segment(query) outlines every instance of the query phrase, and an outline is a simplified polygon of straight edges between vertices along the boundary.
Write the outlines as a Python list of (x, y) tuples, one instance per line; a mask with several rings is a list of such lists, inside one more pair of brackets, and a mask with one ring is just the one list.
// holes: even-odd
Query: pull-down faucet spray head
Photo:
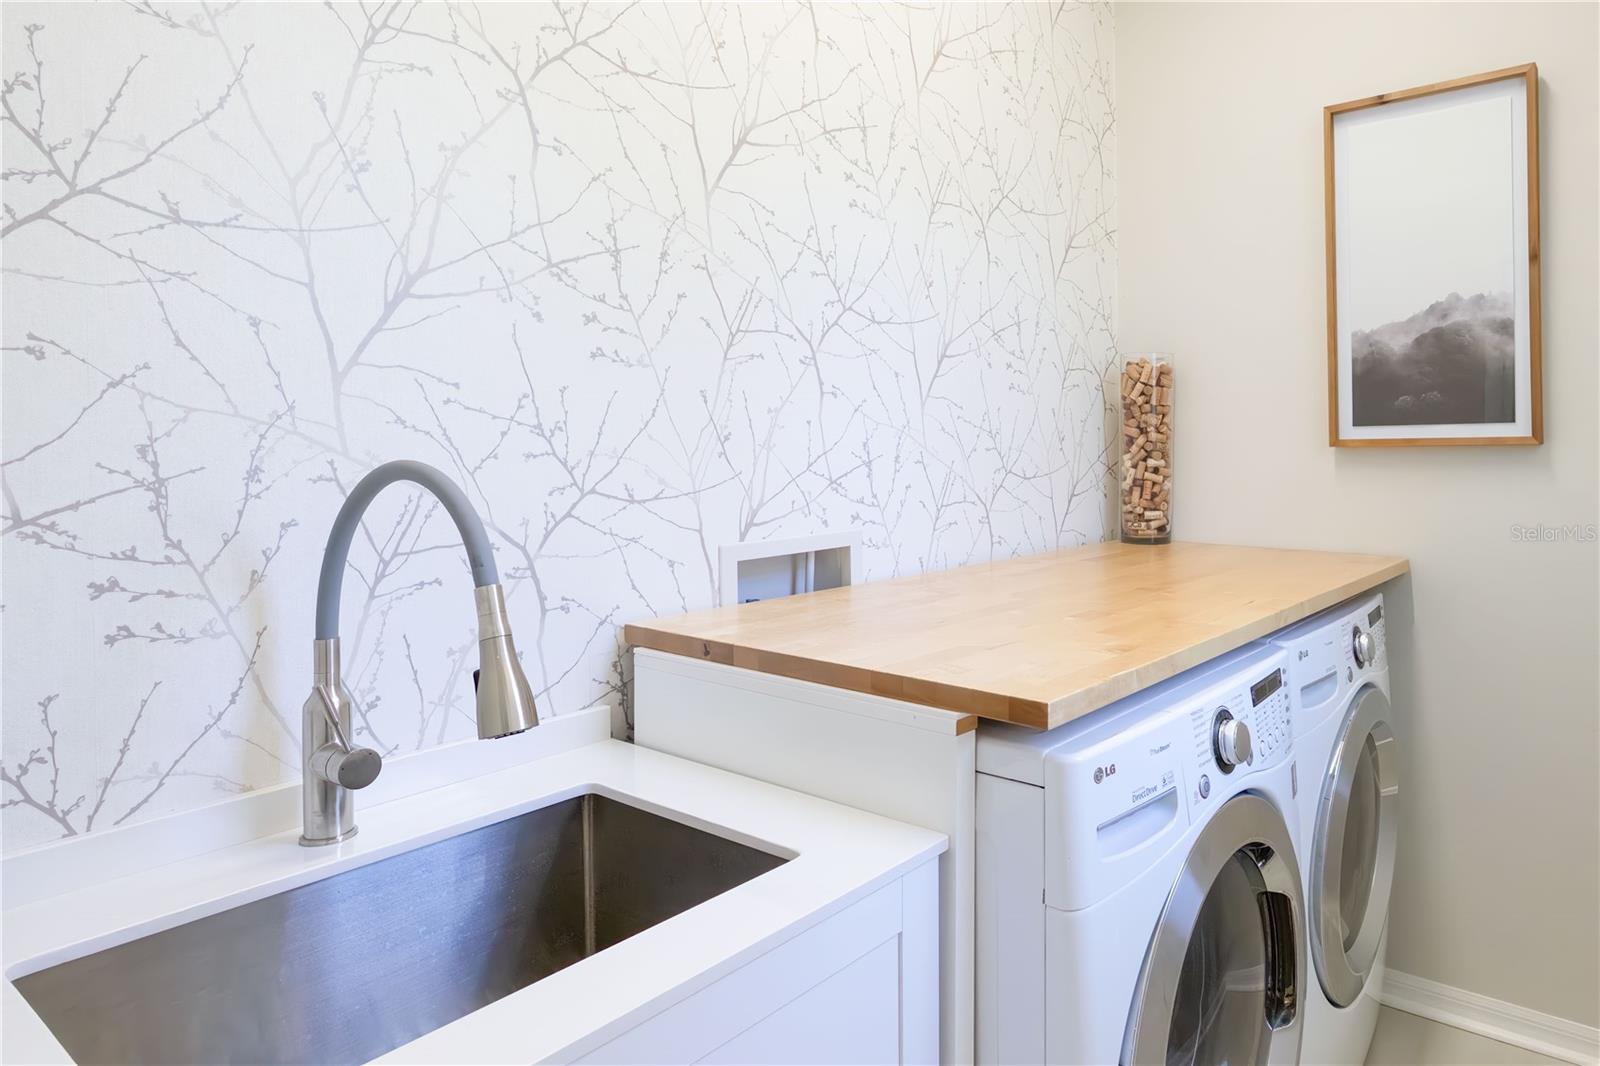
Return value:
[(398, 480), (414, 481), (438, 497), (461, 534), (474, 582), (479, 634), (480, 668), (475, 672), (477, 733), (482, 740), (519, 733), (538, 724), (533, 694), (515, 653), (502, 587), (482, 522), (458, 486), (438, 470), (417, 462), (395, 461), (377, 467), (355, 484), (333, 522), (322, 562), (316, 608), (316, 638), (313, 649), (313, 690), (302, 711), (303, 819), (302, 845), (319, 846), (345, 840), (356, 832), (352, 791), (373, 783), (383, 764), (377, 751), (353, 746), (352, 700), (341, 679), (338, 629), (340, 588), (352, 539), (367, 506), (381, 489)]
[(519, 733), (539, 724), (533, 694), (516, 654), (501, 585), (492, 584), (476, 587), (475, 592), (479, 632), (479, 668), (475, 673), (477, 730), (480, 739), (492, 739)]

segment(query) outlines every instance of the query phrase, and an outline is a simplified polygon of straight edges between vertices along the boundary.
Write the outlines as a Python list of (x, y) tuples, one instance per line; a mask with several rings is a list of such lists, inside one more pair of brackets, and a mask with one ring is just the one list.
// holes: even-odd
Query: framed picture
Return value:
[(1324, 111), (1330, 445), (1345, 446), (1541, 444), (1542, 438), (1539, 241), (1538, 80), (1535, 64), (1526, 65), (1329, 106)]

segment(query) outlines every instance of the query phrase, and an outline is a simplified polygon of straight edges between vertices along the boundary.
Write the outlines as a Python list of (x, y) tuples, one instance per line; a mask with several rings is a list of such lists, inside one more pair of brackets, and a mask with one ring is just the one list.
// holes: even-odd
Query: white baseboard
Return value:
[(1390, 1007), (1579, 1066), (1594, 1066), (1600, 1062), (1600, 1029), (1448, 985), (1389, 969), (1384, 972), (1381, 1002)]

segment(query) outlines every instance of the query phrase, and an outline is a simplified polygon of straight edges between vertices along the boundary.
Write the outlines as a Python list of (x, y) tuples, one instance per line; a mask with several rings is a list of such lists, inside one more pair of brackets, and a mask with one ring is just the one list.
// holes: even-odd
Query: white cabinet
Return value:
[(734, 1066), (757, 1062), (784, 1062), (847, 1065), (866, 1062), (895, 1062), (899, 1059), (898, 1033), (896, 1025), (899, 961), (895, 943), (886, 942), (699, 1061)]
[(574, 1060), (582, 1063), (861, 1064), (934, 1062), (938, 1052), (937, 973), (937, 863), (931, 860), (841, 911), (815, 924), (638, 1025)]
[[(974, 827), (975, 717), (646, 649), (635, 648), (635, 739), (641, 745), (938, 831), (949, 837), (949, 849), (938, 861), (938, 962), (905, 960), (901, 968), (934, 982), (940, 1007), (938, 1060), (952, 1064), (973, 1062), (975, 835)], [(819, 1046), (812, 1058), (828, 1062), (827, 1049)]]

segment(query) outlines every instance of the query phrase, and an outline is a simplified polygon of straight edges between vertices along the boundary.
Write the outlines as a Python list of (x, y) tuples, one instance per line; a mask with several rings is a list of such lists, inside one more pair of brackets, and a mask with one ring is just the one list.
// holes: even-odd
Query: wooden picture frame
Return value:
[[(1324, 153), (1329, 442), (1334, 447), (1533, 445), (1542, 444), (1538, 81), (1537, 66), (1531, 63), (1324, 107)], [(1458, 276), (1510, 280), (1508, 289), (1446, 286)], [(1496, 159), (1503, 149), (1507, 168), (1449, 166), (1463, 159)], [(1509, 205), (1512, 242), (1502, 261), (1500, 212)], [(1355, 278), (1351, 261), (1372, 265), (1369, 277)], [(1341, 237), (1363, 253), (1339, 255)], [(1429, 196), (1428, 176), (1447, 178)], [(1457, 241), (1474, 252), (1452, 257)], [(1379, 150), (1384, 143), (1400, 147), (1397, 154)], [(1526, 234), (1526, 260), (1521, 259), (1522, 233)], [(1385, 167), (1396, 180), (1384, 185)], [(1421, 308), (1401, 320), (1407, 307)]]

